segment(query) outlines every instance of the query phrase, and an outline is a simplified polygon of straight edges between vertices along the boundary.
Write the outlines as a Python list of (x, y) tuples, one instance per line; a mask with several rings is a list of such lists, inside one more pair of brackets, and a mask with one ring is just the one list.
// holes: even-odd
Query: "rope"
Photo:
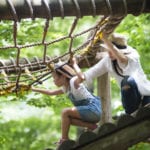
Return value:
[[(93, 35), (93, 37), (88, 45), (82, 50), (80, 54), (83, 55), (85, 55), (89, 53), (91, 54), (90, 52), (92, 48), (92, 50), (94, 49), (93, 48), (96, 44), (98, 42), (101, 40), (102, 33), (106, 25), (109, 21), (109, 17), (103, 17), (100, 21), (99, 23), (98, 21), (97, 27)], [(93, 55), (93, 51), (92, 52)], [(95, 52), (94, 53), (95, 55)]]
[[(15, 59), (11, 57), (7, 62), (0, 59), (0, 74), (1, 72), (0, 81), (0, 95), (5, 95), (9, 94), (14, 93), (18, 94), (19, 92), (28, 91), (32, 85), (42, 84), (43, 82), (51, 77), (50, 75), (53, 70), (51, 64), (56, 62), (60, 60), (63, 60), (67, 62), (75, 55), (80, 55), (86, 62), (90, 68), (90, 63), (88, 59), (91, 57), (95, 57), (97, 51), (99, 51), (99, 45), (101, 41), (102, 32), (107, 29), (109, 33), (113, 32), (116, 26), (120, 23), (124, 16), (121, 16), (117, 18), (112, 16), (112, 10), (110, 0), (105, 0), (110, 16), (104, 16), (98, 20), (98, 21), (94, 26), (84, 30), (80, 32), (76, 32), (78, 29), (79, 19), (83, 16), (82, 11), (82, 7), (81, 3), (77, 0), (72, 0), (76, 12), (76, 16), (73, 21), (71, 25), (70, 29), (67, 35), (62, 36), (53, 40), (46, 41), (46, 39), (50, 30), (50, 22), (53, 18), (52, 9), (51, 5), (49, 5), (47, 0), (42, 0), (42, 5), (44, 6), (46, 14), (45, 24), (43, 30), (42, 40), (38, 42), (33, 43), (29, 43), (22, 45), (18, 43), (17, 38), (18, 26), (20, 22), (18, 15), (14, 6), (11, 0), (7, 0), (8, 6), (10, 7), (13, 18), (13, 45), (9, 45), (0, 47), (0, 51), (9, 50), (16, 50), (16, 57)], [(68, 47), (66, 49), (64, 54), (60, 54), (60, 56), (52, 57), (47, 55), (50, 50), (49, 47), (57, 43), (65, 41), (65, 40), (69, 41)], [(31, 59), (25, 58), (21, 58), (22, 49), (26, 49), (37, 46), (42, 46), (43, 55), (41, 59), (35, 56)], [(34, 22), (35, 16), (34, 12), (33, 5), (30, 0), (25, 0), (30, 16)], [(76, 39), (87, 34), (91, 36), (81, 44), (74, 48), (74, 44)], [(58, 6), (60, 7), (60, 11), (59, 11), (61, 19), (64, 19), (65, 15), (65, 8), (64, 4), (62, 0), (58, 0)], [(92, 15), (96, 17), (97, 9), (96, 1), (90, 0), (90, 3), (92, 11)], [(126, 12), (127, 12), (126, 5), (125, 7)], [(51, 70), (48, 69), (51, 68)]]

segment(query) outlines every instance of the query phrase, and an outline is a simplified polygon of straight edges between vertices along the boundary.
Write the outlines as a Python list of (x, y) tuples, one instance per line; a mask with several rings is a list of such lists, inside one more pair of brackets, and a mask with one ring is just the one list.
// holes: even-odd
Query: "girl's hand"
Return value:
[(69, 61), (70, 65), (74, 67), (76, 64), (77, 66), (77, 61), (75, 57), (72, 57)]

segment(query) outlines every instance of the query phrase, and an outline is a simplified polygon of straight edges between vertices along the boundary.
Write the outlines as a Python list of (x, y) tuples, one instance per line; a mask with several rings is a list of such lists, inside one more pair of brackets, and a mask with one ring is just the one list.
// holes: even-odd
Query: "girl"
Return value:
[(52, 76), (54, 80), (55, 85), (62, 88), (55, 90), (46, 90), (34, 88), (32, 88), (33, 91), (38, 92), (45, 94), (52, 95), (57, 95), (61, 94), (66, 93), (74, 105), (74, 107), (70, 108), (65, 108), (62, 112), (61, 116), (62, 122), (61, 121), (62, 136), (58, 144), (60, 144), (65, 141), (69, 139), (69, 131), (70, 125), (73, 125), (82, 127), (86, 127), (90, 130), (94, 130), (97, 126), (96, 123), (100, 121), (101, 113), (101, 105), (100, 98), (95, 96), (90, 92), (89, 92), (85, 86), (82, 82), (84, 79), (84, 77), (74, 58), (72, 60), (72, 64), (73, 68), (68, 65), (69, 64), (64, 64), (60, 63), (55, 65), (54, 70), (52, 73)]

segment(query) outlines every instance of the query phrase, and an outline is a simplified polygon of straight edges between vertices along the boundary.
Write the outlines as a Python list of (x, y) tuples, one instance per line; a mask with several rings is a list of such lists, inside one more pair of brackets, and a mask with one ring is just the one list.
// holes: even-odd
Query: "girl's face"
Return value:
[(64, 85), (66, 81), (65, 79), (67, 79), (62, 75), (60, 75), (55, 72), (52, 73), (53, 80), (55, 84), (55, 85), (59, 87)]

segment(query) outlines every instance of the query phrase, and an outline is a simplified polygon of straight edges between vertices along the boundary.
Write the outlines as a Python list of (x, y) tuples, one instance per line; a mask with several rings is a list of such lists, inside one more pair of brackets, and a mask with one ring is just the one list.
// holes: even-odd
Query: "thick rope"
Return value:
[[(5, 77), (3, 82), (1, 83), (0, 84), (3, 88), (0, 88), (0, 95), (1, 95), (13, 92), (18, 92), (19, 90), (23, 91), (24, 90), (28, 90), (31, 85), (36, 84), (41, 84), (51, 72), (52, 71), (48, 71), (47, 65), (51, 63), (56, 62), (61, 59), (65, 60), (67, 62), (74, 55), (79, 55), (86, 60), (86, 61), (89, 67), (89, 63), (88, 58), (92, 56), (93, 58), (96, 53), (98, 49), (100, 51), (99, 44), (101, 41), (101, 35), (103, 30), (106, 29), (109, 34), (112, 32), (112, 28), (114, 29), (121, 21), (124, 17), (120, 17), (119, 19), (114, 18), (111, 16), (107, 16), (102, 18), (98, 21), (96, 25), (79, 33), (75, 34), (74, 33), (78, 23), (79, 18), (75, 18), (73, 22), (69, 32), (68, 35), (54, 40), (55, 41), (47, 42), (45, 41), (49, 26), (49, 19), (46, 19), (45, 25), (43, 29), (43, 37), (41, 43), (36, 43), (24, 45), (18, 45), (17, 40), (17, 24), (15, 20), (14, 23), (14, 44), (13, 48), (17, 49), (16, 61), (12, 57), (8, 62), (9, 65), (6, 65), (1, 59), (0, 64), (1, 74)], [(55, 43), (59, 43), (59, 42), (67, 39), (71, 40), (70, 41), (69, 44), (68, 49), (63, 55), (52, 58), (48, 57), (47, 54), (47, 47)], [(33, 60), (30, 60), (27, 58), (20, 59), (20, 57), (22, 49), (36, 46), (38, 45), (42, 45), (44, 49), (43, 50), (43, 57), (44, 58), (40, 59), (36, 57), (35, 56)], [(93, 32), (90, 38), (77, 48), (73, 49), (73, 44), (74, 40), (82, 35), (87, 34)], [(7, 50), (12, 48), (12, 46), (9, 46), (5, 47), (0, 47), (0, 50)], [(11, 73), (15, 74), (15, 78), (14, 76), (12, 82), (12, 78)], [(41, 72), (40, 73), (39, 77), (35, 75), (39, 72)], [(23, 83), (26, 83), (26, 88), (25, 88), (25, 84)], [(24, 88), (19, 88), (21, 87), (19, 86), (24, 87)], [(0, 80), (2, 80), (1, 76)]]
[[(0, 60), (0, 74), (1, 72), (0, 81), (0, 95), (6, 92), (6, 93), (10, 93), (13, 91), (19, 91), (21, 85), (25, 86), (24, 83), (29, 87), (34, 84), (40, 84), (47, 79), (47, 76), (51, 73), (48, 69), (47, 65), (51, 63), (56, 62), (61, 59), (67, 61), (74, 55), (80, 55), (87, 63), (90, 67), (90, 63), (87, 58), (93, 57), (94, 58), (98, 50), (100, 50), (99, 45), (101, 41), (101, 34), (105, 28), (110, 35), (116, 27), (122, 20), (126, 15), (128, 11), (126, 0), (121, 1), (124, 8), (124, 12), (119, 15), (115, 16), (114, 10), (112, 6), (112, 0), (104, 0), (107, 11), (105, 14), (109, 14), (99, 19), (97, 23), (92, 27), (78, 33), (74, 33), (78, 25), (79, 19), (85, 15), (89, 15), (96, 16), (100, 10), (99, 5), (104, 2), (101, 1), (93, 0), (88, 1), (84, 6), (84, 2), (79, 0), (64, 1), (60, 0), (56, 2), (57, 1), (49, 2), (46, 0), (41, 0), (41, 8), (44, 8), (45, 17), (45, 26), (43, 27), (43, 31), (42, 40), (38, 42), (21, 45), (17, 42), (18, 25), (20, 22), (22, 17), (23, 16), (17, 13), (21, 10), (19, 9), (16, 10), (17, 5), (17, 1), (7, 0), (8, 9), (10, 10), (10, 14), (8, 19), (12, 19), (13, 23), (13, 45), (9, 45), (0, 47), (0, 51), (10, 50), (12, 49), (16, 50), (16, 58), (11, 58), (8, 60)], [(70, 14), (76, 16), (72, 24), (68, 34), (50, 41), (46, 41), (46, 38), (49, 31), (50, 25), (50, 20), (52, 20), (55, 15), (54, 9), (60, 8), (58, 12), (57, 12), (62, 19), (67, 15), (66, 10), (71, 8), (69, 6), (74, 9), (75, 14)], [(55, 57), (51, 57), (47, 56), (49, 47), (55, 44), (65, 40), (69, 40), (68, 48), (65, 53), (59, 56)], [(42, 58), (34, 57), (32, 60), (27, 58), (21, 58), (22, 50), (38, 46), (43, 46), (43, 54)], [(29, 0), (25, 0), (25, 3), (27, 11), (29, 15), (28, 18), (31, 18), (33, 20), (38, 17), (39, 13), (35, 11), (36, 6)], [(88, 34), (91, 36), (79, 46), (75, 48), (73, 46), (75, 40), (83, 35)], [(86, 6), (90, 6), (90, 11), (82, 10)], [(146, 0), (145, 0), (140, 11), (144, 11)], [(19, 7), (21, 8), (22, 6), (20, 3)], [(40, 14), (43, 14), (42, 9)], [(4, 15), (7, 12), (3, 11)], [(40, 2), (40, 0), (38, 0), (37, 3)], [(28, 89), (27, 87), (22, 89)], [(55, 5), (55, 7), (52, 6)], [(85, 14), (90, 13), (91, 14)]]

